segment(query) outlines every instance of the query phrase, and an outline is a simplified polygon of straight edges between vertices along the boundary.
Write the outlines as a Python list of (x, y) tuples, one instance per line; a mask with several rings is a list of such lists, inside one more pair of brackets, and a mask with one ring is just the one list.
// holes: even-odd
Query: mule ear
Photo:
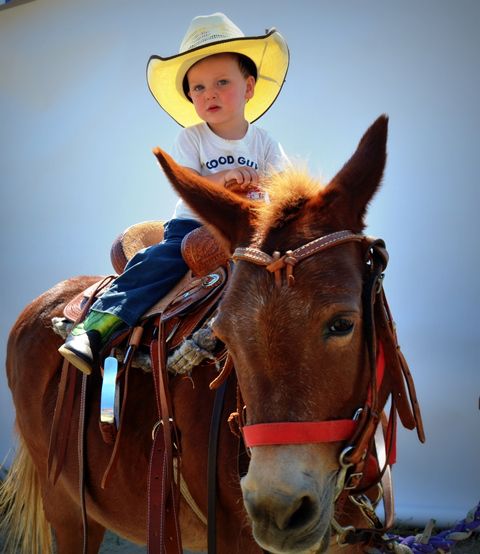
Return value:
[(249, 245), (253, 236), (253, 203), (226, 189), (213, 183), (190, 170), (179, 165), (166, 153), (157, 147), (153, 149), (153, 152), (175, 190), (225, 244), (228, 250), (232, 253), (235, 247)]
[(361, 139), (355, 152), (349, 160), (331, 181), (322, 194), (322, 202), (331, 210), (338, 215), (338, 219), (348, 223), (349, 228), (355, 232), (361, 232), (364, 227), (364, 217), (368, 204), (379, 187), (383, 175), (386, 159), (386, 149), (388, 125), (388, 119), (387, 115), (382, 115), (374, 122)]

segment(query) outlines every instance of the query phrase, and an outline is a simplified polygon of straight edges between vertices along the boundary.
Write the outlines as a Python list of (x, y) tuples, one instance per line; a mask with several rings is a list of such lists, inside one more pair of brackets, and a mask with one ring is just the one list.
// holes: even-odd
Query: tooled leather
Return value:
[(216, 269), (217, 267), (226, 265), (230, 257), (229, 253), (210, 232), (204, 225), (195, 229), (186, 235), (182, 242), (181, 248), (182, 256), (194, 275), (201, 277), (206, 275)]
[[(181, 252), (185, 261), (195, 276), (203, 276), (220, 266), (225, 265), (230, 257), (229, 253), (204, 225), (187, 234), (182, 241)], [(117, 274), (121, 274), (124, 270), (125, 266), (135, 253), (144, 248), (160, 242), (163, 238), (163, 223), (159, 221), (148, 221), (133, 225), (127, 229), (116, 238), (111, 247), (110, 256), (112, 265)]]
[(162, 221), (145, 221), (133, 225), (124, 230), (114, 241), (111, 248), (110, 255), (112, 265), (117, 274), (121, 274), (124, 270), (126, 264), (138, 251), (144, 248), (160, 242), (163, 238), (163, 232), (164, 226)]
[(86, 314), (85, 308), (89, 306), (93, 302), (96, 297), (100, 295), (115, 277), (112, 274), (111, 276), (103, 277), (99, 280), (77, 295), (66, 304), (63, 310), (63, 315), (68, 319), (74, 322), (82, 321), (83, 317), (82, 315)]
[(365, 240), (366, 236), (347, 230), (332, 233), (316, 239), (292, 251), (290, 251), (278, 258), (271, 256), (256, 248), (252, 247), (240, 247), (235, 250), (233, 256), (233, 261), (245, 260), (258, 265), (263, 265), (271, 272), (277, 271), (288, 265), (294, 265), (302, 260), (328, 248), (339, 245), (343, 243), (354, 241), (360, 242)]

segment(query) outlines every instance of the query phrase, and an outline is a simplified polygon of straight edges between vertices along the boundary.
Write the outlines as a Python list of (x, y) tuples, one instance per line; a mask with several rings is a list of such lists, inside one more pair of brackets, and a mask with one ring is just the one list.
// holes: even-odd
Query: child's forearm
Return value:
[(219, 185), (219, 186), (224, 187), (225, 185), (228, 180), (226, 177), (228, 173), (228, 170), (222, 170), (222, 171), (204, 176), (209, 181)]
[[(228, 170), (223, 170), (221, 171), (213, 174), (205, 175), (203, 177), (211, 182), (219, 185), (223, 187), (224, 186), (226, 182), (225, 177), (228, 172)], [(201, 174), (197, 171), (191, 168), (187, 167), (184, 168), (190, 171), (191, 171), (197, 175)]]
[[(211, 182), (220, 186), (224, 187), (228, 182), (235, 181), (239, 184), (251, 185), (253, 186), (258, 184), (259, 178), (257, 172), (251, 168), (247, 167), (238, 168), (225, 170), (202, 176)], [(191, 168), (186, 168), (198, 175), (199, 175), (198, 171)]]

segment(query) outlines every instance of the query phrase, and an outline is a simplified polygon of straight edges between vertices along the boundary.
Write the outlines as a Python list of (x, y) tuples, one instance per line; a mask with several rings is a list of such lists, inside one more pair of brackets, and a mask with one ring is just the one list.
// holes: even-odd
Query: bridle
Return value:
[[(375, 333), (374, 328), (367, 324), (367, 341), (369, 345), (370, 371), (369, 398), (366, 404), (354, 419), (307, 422), (289, 422), (263, 423), (252, 425), (242, 425), (243, 437), (248, 448), (262, 445), (315, 443), (345, 441), (351, 442), (342, 453), (342, 463), (357, 465), (364, 459), (367, 447), (379, 422), (380, 414), (383, 407), (378, 405), (378, 387), (383, 377), (384, 365), (383, 350), (377, 364)], [(367, 296), (372, 297), (372, 292), (378, 292), (378, 285), (388, 260), (383, 241), (372, 239), (362, 234), (354, 233), (348, 230), (343, 230), (320, 237), (282, 255), (277, 251), (271, 256), (255, 247), (237, 248), (232, 256), (235, 263), (241, 260), (265, 267), (267, 271), (274, 273), (276, 287), (282, 287), (282, 273), (285, 269), (285, 279), (287, 286), (291, 287), (295, 285), (294, 269), (297, 264), (308, 258), (340, 245), (353, 242), (362, 243), (368, 255), (367, 263), (370, 276), (365, 286), (369, 289)]]
[[(295, 286), (294, 268), (305, 259), (346, 243), (358, 243), (363, 247), (366, 273), (363, 292), (365, 340), (367, 348), (369, 377), (368, 396), (363, 406), (359, 408), (353, 418), (340, 420), (260, 423), (248, 425), (245, 420), (245, 407), (238, 389), (237, 411), (229, 418), (236, 422), (247, 448), (269, 445), (344, 442), (344, 447), (340, 453), (335, 496), (340, 502), (344, 496), (359, 495), (380, 482), (385, 474), (389, 473), (389, 465), (395, 461), (395, 435), (397, 411), (403, 423), (408, 422), (412, 428), (416, 426), (420, 441), (424, 440), (423, 428), (412, 378), (398, 346), (394, 326), (382, 286), (383, 272), (389, 260), (384, 241), (347, 230), (343, 230), (320, 237), (282, 255), (279, 251), (270, 255), (253, 246), (237, 248), (232, 256), (235, 262), (244, 261), (263, 267), (274, 275), (276, 287)], [(365, 539), (365, 533), (370, 533), (369, 541), (374, 533), (379, 536), (393, 521), (393, 507), (386, 517), (387, 523), (380, 529), (355, 529), (351, 527), (342, 527), (334, 520), (333, 527), (342, 538), (340, 542), (358, 542)], [(392, 341), (395, 360), (387, 359), (384, 346), (376, 337), (375, 313), (379, 313), (389, 333), (388, 338)], [(213, 389), (226, 379), (224, 373), (229, 373), (233, 367), (232, 360), (228, 357), (221, 375), (212, 384)], [(395, 373), (388, 390), (383, 390), (386, 365), (388, 370)], [(391, 397), (390, 415), (388, 420), (382, 412), (389, 397)], [(372, 455), (380, 446), (373, 446), (380, 434), (383, 452)], [(410, 403), (405, 400), (405, 381), (407, 385)], [(375, 465), (374, 476), (365, 477), (365, 473), (372, 473), (371, 465)]]

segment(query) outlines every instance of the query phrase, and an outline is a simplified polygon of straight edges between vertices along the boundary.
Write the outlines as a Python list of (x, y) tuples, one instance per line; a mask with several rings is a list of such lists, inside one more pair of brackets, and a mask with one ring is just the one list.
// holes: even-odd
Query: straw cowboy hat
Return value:
[(253, 61), (257, 69), (255, 93), (246, 105), (245, 116), (249, 122), (253, 122), (263, 115), (274, 102), (283, 85), (289, 64), (289, 51), (285, 40), (275, 29), (271, 29), (265, 35), (246, 37), (240, 29), (221, 12), (205, 16), (199, 16), (193, 19), (180, 46), (179, 53), (169, 57), (151, 56), (147, 65), (147, 80), (149, 88), (158, 103), (176, 122), (185, 127), (201, 122), (190, 99), (185, 95), (183, 83), (187, 72), (196, 62), (210, 55), (232, 52), (245, 55)]

